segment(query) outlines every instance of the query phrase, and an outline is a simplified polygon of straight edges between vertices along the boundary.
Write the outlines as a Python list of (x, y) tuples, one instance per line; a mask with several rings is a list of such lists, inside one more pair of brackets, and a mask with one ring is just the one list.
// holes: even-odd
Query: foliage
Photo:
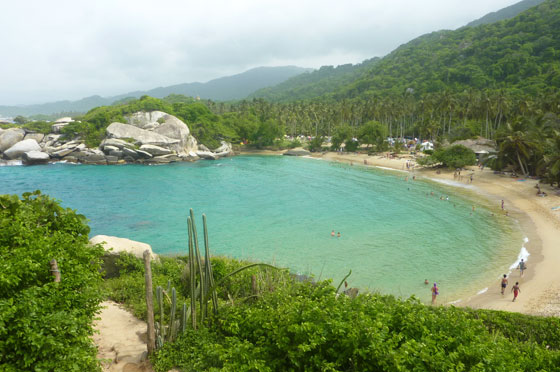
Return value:
[(322, 146), (324, 139), (324, 137), (322, 136), (317, 136), (312, 139), (312, 140), (308, 142), (308, 150), (312, 152), (322, 151)]
[(372, 145), (380, 146), (384, 141), (387, 136), (386, 127), (379, 122), (373, 120), (366, 123), (359, 129), (358, 138), (362, 144), (366, 144), (368, 148)]
[[(99, 286), (101, 280), (100, 269), (100, 258), (104, 251), (100, 246), (88, 247), (88, 229), (83, 216), (72, 210), (63, 208), (55, 201), (37, 191), (24, 194), (21, 199), (14, 195), (0, 195), (0, 371), (70, 371), (97, 370), (96, 350), (91, 341), (93, 317), (98, 310), (101, 298)], [(50, 259), (57, 259), (62, 281), (54, 284), (49, 265)]]
[[(347, 370), (372, 371), (427, 370), (431, 371), (500, 370), (521, 370), (526, 371), (555, 370), (560, 362), (560, 354), (531, 341), (523, 341), (505, 336), (497, 329), (489, 328), (471, 312), (451, 307), (428, 307), (413, 299), (402, 301), (389, 296), (362, 295), (353, 300), (343, 296), (337, 298), (334, 288), (328, 282), (314, 283), (294, 283), (265, 294), (255, 302), (229, 306), (219, 313), (215, 327), (197, 335), (189, 332), (173, 344), (167, 344), (154, 358), (155, 371), (166, 371), (175, 366), (185, 371), (204, 370), (245, 371), (312, 370), (343, 371)], [(540, 323), (544, 335), (546, 327), (553, 324), (544, 319), (535, 318), (531, 323)], [(500, 314), (505, 321), (508, 314)], [(510, 322), (510, 327), (516, 328), (515, 323)], [(552, 332), (548, 332), (550, 337), (557, 336)]]
[(454, 169), (476, 164), (477, 159), (475, 154), (473, 151), (462, 145), (456, 145), (448, 147), (436, 149), (432, 155), (417, 160), (420, 165), (433, 165), (439, 163), (446, 167)]
[(28, 121), (22, 125), (22, 127), (30, 131), (36, 132), (44, 134), (47, 134), (51, 132), (52, 124), (52, 123), (44, 121)]
[(347, 141), (352, 139), (352, 130), (350, 126), (344, 125), (346, 126), (340, 126), (336, 128), (334, 133), (331, 139), (331, 149), (335, 151), (339, 149), (342, 144), (347, 142)]

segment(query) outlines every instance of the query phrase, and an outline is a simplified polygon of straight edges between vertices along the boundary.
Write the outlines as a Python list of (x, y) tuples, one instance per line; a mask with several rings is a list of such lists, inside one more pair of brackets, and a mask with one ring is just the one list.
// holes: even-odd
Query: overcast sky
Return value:
[(93, 95), (110, 96), (136, 90), (145, 90), (161, 86), (198, 81), (203, 82), (220, 77), (239, 73), (254, 67), (289, 65), (317, 68), (321, 66), (360, 62), (368, 58), (385, 55), (400, 45), (425, 33), (442, 29), (455, 29), (488, 13), (518, 2), (514, 0), (290, 0), (277, 1), (257, 0), (157, 0), (95, 0), (91, 1), (69, 0), (25, 0), (15, 1), (3, 0), (0, 15), (0, 105), (39, 103), (67, 99), (73, 100)]

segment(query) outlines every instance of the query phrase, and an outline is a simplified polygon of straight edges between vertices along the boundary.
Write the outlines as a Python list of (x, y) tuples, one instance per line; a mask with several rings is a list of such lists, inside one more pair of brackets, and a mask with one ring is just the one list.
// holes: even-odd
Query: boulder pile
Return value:
[(61, 128), (74, 121), (70, 118), (63, 118), (58, 120), (53, 124), (51, 133), (44, 135), (40, 133), (28, 132), (20, 128), (12, 128), (5, 130), (0, 130), (0, 162), (5, 161), (21, 160), (25, 165), (42, 164), (52, 161), (61, 161), (76, 162), (88, 164), (112, 164), (135, 163), (162, 164), (179, 161), (194, 161), (200, 159), (215, 159), (233, 155), (231, 144), (222, 141), (221, 146), (213, 152), (198, 142), (191, 134), (188, 126), (175, 116), (159, 111), (138, 112), (127, 117), (127, 123), (113, 122), (106, 128), (106, 137), (97, 148), (88, 148), (80, 138), (68, 138), (60, 133)]

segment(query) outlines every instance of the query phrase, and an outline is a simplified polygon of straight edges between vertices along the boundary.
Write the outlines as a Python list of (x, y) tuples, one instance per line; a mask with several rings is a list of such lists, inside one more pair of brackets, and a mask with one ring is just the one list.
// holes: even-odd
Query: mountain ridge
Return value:
[(240, 99), (261, 88), (278, 84), (295, 75), (311, 71), (313, 69), (294, 66), (279, 66), (277, 67), (257, 67), (238, 74), (217, 78), (204, 83), (198, 82), (178, 84), (146, 90), (135, 91), (113, 96), (105, 97), (94, 95), (73, 101), (69, 100), (63, 100), (39, 104), (23, 105), (0, 106), (0, 115), (13, 116), (21, 115), (28, 116), (42, 114), (71, 113), (81, 113), (86, 112), (95, 107), (110, 105), (115, 102), (127, 98), (138, 98), (144, 95), (148, 95), (158, 98), (162, 98), (170, 94), (179, 94), (221, 101)]

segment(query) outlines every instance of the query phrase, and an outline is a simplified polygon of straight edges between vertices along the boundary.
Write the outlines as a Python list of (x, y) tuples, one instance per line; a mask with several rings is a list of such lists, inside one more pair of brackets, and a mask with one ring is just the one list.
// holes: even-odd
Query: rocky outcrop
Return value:
[(17, 128), (0, 131), (0, 158), (11, 159), (22, 159), (25, 153), (35, 152), (26, 157), (25, 164), (36, 164), (50, 160), (76, 162), (91, 164), (111, 164), (134, 163), (159, 164), (181, 161), (195, 161), (201, 159), (216, 159), (234, 154), (230, 144), (222, 142), (220, 147), (212, 151), (205, 146), (199, 145), (186, 124), (176, 117), (160, 111), (151, 112), (137, 112), (126, 118), (128, 124), (116, 122), (109, 125), (106, 130), (106, 138), (100, 143), (99, 148), (88, 148), (81, 137), (69, 138), (65, 135), (58, 133), (62, 127), (74, 121), (68, 117), (58, 119), (52, 126), (53, 133), (46, 135), (30, 132), (26, 134), (25, 130)]
[(287, 151), (283, 153), (283, 155), (288, 156), (310, 156), (311, 154), (310, 152), (301, 148), (297, 149), (295, 149), (287, 150)]
[(24, 153), (22, 157), (23, 163), (23, 164), (28, 165), (46, 164), (50, 160), (50, 156), (47, 153), (39, 151), (31, 151)]
[(10, 128), (1, 132), (0, 133), (0, 153), (5, 151), (17, 143), (23, 140), (25, 135), (25, 130), (18, 128)]
[(9, 159), (17, 159), (21, 158), (24, 153), (32, 151), (41, 151), (41, 147), (39, 145), (36, 140), (31, 139), (27, 139), (29, 140), (24, 140), (17, 143), (12, 146), (4, 152), (4, 156)]

